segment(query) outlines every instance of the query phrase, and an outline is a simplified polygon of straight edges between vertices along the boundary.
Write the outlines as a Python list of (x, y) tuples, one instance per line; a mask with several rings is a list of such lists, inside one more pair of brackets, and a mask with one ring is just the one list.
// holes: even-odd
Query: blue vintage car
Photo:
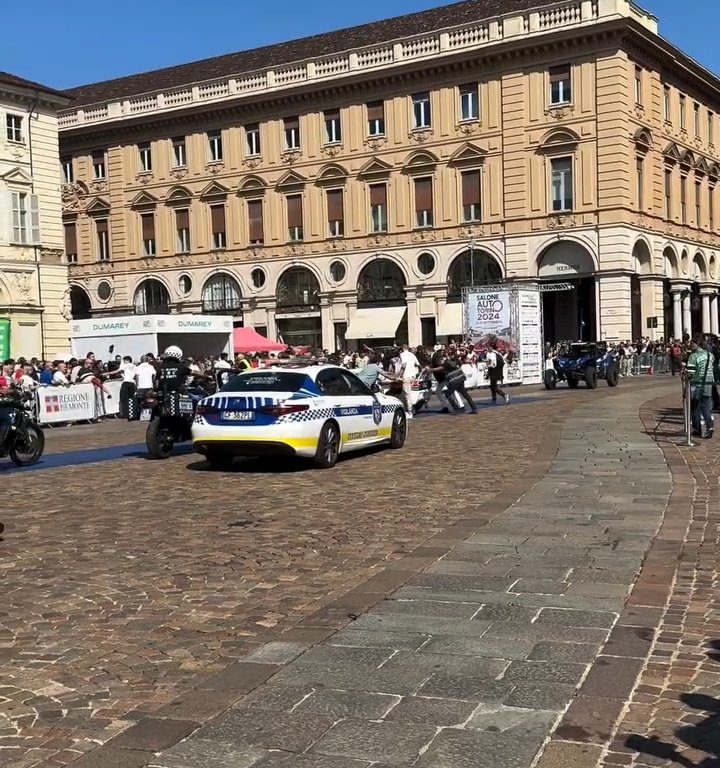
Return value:
[(582, 380), (589, 389), (596, 389), (598, 379), (605, 379), (609, 387), (616, 387), (619, 381), (619, 366), (614, 354), (608, 350), (606, 342), (583, 343), (579, 342), (571, 344), (567, 352), (554, 358), (552, 367), (546, 369), (544, 379), (545, 389), (555, 389), (558, 382), (566, 381), (569, 388), (575, 389)]

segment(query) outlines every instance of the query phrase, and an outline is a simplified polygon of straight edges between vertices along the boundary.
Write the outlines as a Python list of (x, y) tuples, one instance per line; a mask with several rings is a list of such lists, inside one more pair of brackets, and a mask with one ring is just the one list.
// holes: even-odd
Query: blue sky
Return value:
[[(21, 34), (4, 34), (0, 53), (0, 68), (59, 89), (199, 59), (429, 8), (443, 4), (442, 0), (366, 0), (361, 3), (339, 3), (334, 0), (272, 0), (267, 4), (241, 0), (125, 0), (119, 3), (103, 3), (92, 0), (28, 0), (24, 3), (4, 3), (2, 24), (6, 30), (26, 30)], [(714, 36), (720, 25), (720, 2), (716, 0), (640, 0), (640, 5), (660, 18), (660, 33), (716, 73), (720, 73), (720, 49)], [(29, 7), (34, 18), (29, 24)]]

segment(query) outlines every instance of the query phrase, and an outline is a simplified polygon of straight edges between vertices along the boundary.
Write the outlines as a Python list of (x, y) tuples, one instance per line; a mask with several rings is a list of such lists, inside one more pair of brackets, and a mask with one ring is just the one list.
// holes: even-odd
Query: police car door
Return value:
[(319, 373), (316, 379), (317, 386), (321, 393), (325, 396), (328, 407), (332, 408), (336, 419), (340, 427), (343, 446), (351, 446), (357, 443), (363, 430), (363, 421), (358, 399), (353, 393), (348, 380), (344, 375), (344, 371), (339, 368), (326, 368)]
[(367, 386), (350, 371), (343, 371), (344, 376), (348, 383), (353, 400), (357, 405), (359, 413), (359, 432), (354, 434), (353, 443), (373, 443), (383, 438), (381, 431), (383, 417), (382, 406)]

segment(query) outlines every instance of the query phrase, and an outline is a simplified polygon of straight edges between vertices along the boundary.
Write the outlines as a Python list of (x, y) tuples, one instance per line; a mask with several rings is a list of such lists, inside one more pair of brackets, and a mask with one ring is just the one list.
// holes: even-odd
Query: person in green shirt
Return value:
[(692, 419), (694, 436), (702, 437), (701, 417), (705, 421), (706, 429), (705, 437), (709, 439), (713, 436), (714, 430), (712, 412), (712, 393), (714, 381), (714, 359), (712, 354), (704, 348), (702, 336), (696, 335), (691, 342), (691, 353), (688, 359), (686, 368), (692, 387), (692, 400), (693, 408)]

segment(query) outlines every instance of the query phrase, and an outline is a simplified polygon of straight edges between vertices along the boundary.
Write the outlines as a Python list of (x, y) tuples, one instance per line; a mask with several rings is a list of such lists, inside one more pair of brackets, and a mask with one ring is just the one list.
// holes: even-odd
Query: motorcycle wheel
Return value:
[(17, 436), (13, 446), (9, 452), (10, 459), (17, 467), (29, 466), (38, 462), (43, 453), (45, 440), (43, 431), (36, 424), (28, 424), (23, 431)]
[(174, 445), (174, 436), (172, 431), (167, 427), (163, 425), (161, 419), (154, 419), (148, 426), (146, 434), (146, 445), (149, 455), (155, 459), (164, 459), (169, 457), (172, 453)]

